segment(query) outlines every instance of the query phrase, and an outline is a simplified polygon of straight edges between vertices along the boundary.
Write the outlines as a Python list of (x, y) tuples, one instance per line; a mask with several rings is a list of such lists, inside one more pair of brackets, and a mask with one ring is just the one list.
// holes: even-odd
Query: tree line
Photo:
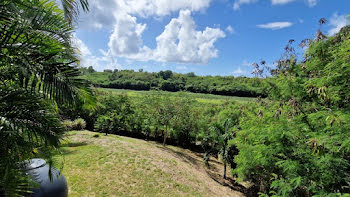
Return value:
[(224, 77), (222, 76), (196, 76), (193, 72), (185, 74), (175, 73), (169, 70), (157, 72), (146, 72), (141, 69), (137, 72), (133, 70), (104, 70), (104, 72), (97, 72), (91, 67), (80, 69), (85, 76), (84, 78), (89, 80), (97, 87), (121, 89), (142, 90), (159, 90), (175, 92), (180, 91), (187, 91), (197, 93), (202, 93), (233, 96), (248, 97), (266, 97), (268, 85), (266, 84), (264, 79), (258, 78), (239, 77), (229, 76)]

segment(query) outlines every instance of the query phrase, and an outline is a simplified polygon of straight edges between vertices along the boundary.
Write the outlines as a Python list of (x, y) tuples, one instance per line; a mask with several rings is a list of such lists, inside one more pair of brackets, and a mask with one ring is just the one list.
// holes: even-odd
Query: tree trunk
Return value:
[(224, 179), (226, 179), (226, 165), (227, 167), (225, 160), (224, 162)]
[(168, 127), (167, 129), (168, 126), (166, 124), (164, 134), (163, 145), (164, 146), (165, 146), (168, 132), (167, 131)]

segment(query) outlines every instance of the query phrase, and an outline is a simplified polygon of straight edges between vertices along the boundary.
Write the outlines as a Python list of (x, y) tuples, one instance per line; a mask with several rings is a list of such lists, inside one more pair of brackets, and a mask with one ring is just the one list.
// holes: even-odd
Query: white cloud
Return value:
[(195, 23), (191, 15), (191, 11), (187, 10), (181, 10), (178, 18), (173, 18), (167, 26), (166, 24), (165, 30), (156, 38), (157, 46), (154, 52), (154, 57), (157, 61), (172, 62), (197, 63), (206, 63), (212, 58), (217, 57), (217, 49), (215, 49), (214, 44), (217, 39), (225, 37), (225, 33), (218, 28), (212, 28), (206, 27), (205, 31), (195, 31)]
[[(258, 2), (260, 0), (235, 0), (234, 4), (233, 5), (233, 9), (236, 10), (240, 9), (241, 5), (246, 4), (250, 4)], [(287, 4), (298, 0), (270, 0), (272, 5), (282, 5)], [(311, 7), (315, 6), (319, 1), (320, 0), (304, 0), (307, 1), (308, 5)]]
[(238, 68), (234, 71), (233, 72), (234, 75), (237, 76), (247, 73), (244, 71), (239, 67), (240, 68)]
[(307, 0), (308, 3), (310, 7), (312, 7), (316, 6), (319, 1), (320, 0)]
[(122, 0), (120, 4), (123, 9), (127, 11), (126, 12), (144, 17), (155, 16), (165, 16), (177, 11), (185, 9), (192, 11), (198, 11), (203, 10), (209, 7), (210, 3), (210, 0), (171, 0), (173, 1), (165, 0)]
[(124, 17), (125, 23), (117, 23), (116, 27), (110, 39), (109, 46), (113, 55), (141, 61), (147, 61), (152, 60), (162, 62), (193, 63), (207, 63), (212, 58), (217, 57), (217, 49), (213, 46), (217, 39), (225, 37), (225, 33), (218, 28), (214, 28), (206, 27), (204, 31), (197, 31), (195, 23), (191, 15), (191, 10), (182, 10), (179, 14), (178, 18), (174, 18), (166, 25), (164, 30), (156, 39), (156, 49), (151, 49), (146, 46), (142, 46), (141, 36), (145, 27), (143, 25), (136, 23), (136, 18), (130, 17)]
[(281, 5), (289, 3), (294, 1), (296, 0), (271, 0), (272, 5)]
[(78, 54), (82, 57), (91, 55), (91, 53), (89, 49), (85, 44), (83, 41), (78, 38), (77, 37), (74, 33), (72, 36), (72, 46), (76, 48), (78, 52)]
[(329, 23), (332, 27), (328, 32), (329, 35), (333, 35), (339, 32), (341, 28), (345, 26), (350, 24), (350, 22), (346, 17), (345, 15), (338, 15), (338, 13), (335, 13), (329, 21)]
[(171, 1), (167, 0), (102, 0), (89, 0), (90, 7), (90, 11), (86, 14), (82, 12), (80, 19), (80, 26), (85, 27), (91, 28), (97, 30), (103, 28), (113, 28), (119, 17), (128, 14), (133, 16), (137, 16), (145, 18), (149, 17), (153, 17), (157, 18), (168, 15), (183, 9), (187, 9), (191, 11), (203, 11), (210, 6), (210, 0), (175, 0)]
[(234, 34), (235, 32), (234, 28), (230, 25), (226, 27), (226, 31), (230, 33), (230, 34)]
[(101, 71), (105, 69), (110, 69), (121, 68), (121, 64), (120, 66), (115, 59), (111, 54), (110, 52), (106, 52), (100, 49), (99, 52), (102, 54), (99, 56), (92, 55), (91, 51), (90, 50), (85, 43), (81, 40), (74, 34), (73, 33), (72, 40), (72, 45), (78, 50), (80, 62), (80, 65), (84, 67), (93, 66), (96, 70)]
[(273, 23), (261, 24), (256, 26), (260, 28), (267, 29), (276, 30), (285, 28), (289, 27), (293, 25), (293, 23), (289, 22), (271, 22)]
[[(84, 14), (81, 18), (81, 26), (96, 30), (104, 28), (111, 31), (108, 44), (110, 54), (114, 56), (121, 57), (132, 60), (147, 61), (151, 60), (164, 62), (206, 63), (212, 58), (217, 57), (217, 49), (213, 46), (217, 39), (225, 37), (225, 33), (219, 28), (213, 28), (207, 27), (202, 31), (196, 30), (196, 26), (194, 21), (191, 16), (191, 11), (203, 11), (210, 6), (210, 0), (178, 0), (174, 1), (164, 0), (107, 0), (103, 1), (97, 0), (91, 0), (89, 3), (91, 9), (88, 14)], [(151, 17), (157, 18), (171, 14), (179, 10), (179, 18), (173, 18), (160, 35), (156, 39), (156, 48), (151, 49), (143, 44), (142, 35), (148, 25), (140, 23), (138, 19), (142, 17), (146, 18)]]
[(239, 9), (241, 5), (246, 4), (256, 3), (258, 0), (235, 0), (233, 7), (234, 10), (238, 10)]
[(115, 25), (114, 30), (111, 36), (110, 35), (110, 40), (108, 44), (112, 52), (112, 54), (119, 56), (126, 56), (139, 53), (140, 48), (142, 45), (142, 34), (146, 27), (146, 24), (138, 24), (137, 21), (136, 17), (131, 16), (127, 14), (120, 14), (118, 17), (117, 23)]

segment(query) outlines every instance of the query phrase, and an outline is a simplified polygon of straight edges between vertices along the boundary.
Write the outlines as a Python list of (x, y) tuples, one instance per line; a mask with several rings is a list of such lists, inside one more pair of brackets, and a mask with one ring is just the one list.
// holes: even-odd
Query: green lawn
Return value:
[(97, 138), (93, 137), (96, 133), (85, 131), (74, 131), (68, 133), (65, 141), (61, 150), (64, 160), (64, 166), (63, 173), (68, 181), (69, 189), (69, 196), (244, 196), (241, 192), (231, 190), (229, 187), (220, 185), (233, 183), (222, 179), (222, 174), (223, 168), (221, 162), (215, 160), (211, 161), (211, 170), (205, 168), (200, 154), (176, 147), (170, 146), (164, 147), (158, 143), (145, 141), (131, 138), (112, 135), (105, 136), (101, 134)]
[(227, 102), (233, 101), (241, 103), (246, 103), (250, 101), (253, 101), (257, 98), (245, 97), (225, 96), (209, 94), (196, 93), (186, 92), (177, 92), (157, 91), (137, 91), (133, 90), (117, 89), (102, 88), (98, 88), (98, 90), (103, 91), (111, 92), (117, 94), (121, 94), (123, 93), (128, 95), (129, 96), (136, 97), (146, 95), (152, 95), (156, 94), (165, 95), (167, 94), (172, 96), (181, 97), (188, 97), (196, 100), (199, 102), (203, 103), (220, 104)]

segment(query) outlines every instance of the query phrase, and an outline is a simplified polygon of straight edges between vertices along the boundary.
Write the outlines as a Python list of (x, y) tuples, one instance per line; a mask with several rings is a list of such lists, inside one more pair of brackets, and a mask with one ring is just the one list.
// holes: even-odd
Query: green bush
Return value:
[(69, 120), (64, 120), (63, 123), (64, 128), (66, 131), (75, 130), (82, 130), (86, 128), (86, 121), (84, 119), (80, 118), (77, 119), (73, 121)]
[(73, 121), (69, 120), (64, 120), (62, 124), (63, 124), (63, 126), (66, 131), (70, 131), (73, 130)]
[(86, 123), (84, 119), (80, 118), (77, 119), (73, 121), (72, 129), (75, 130), (81, 130), (85, 129), (86, 125)]

